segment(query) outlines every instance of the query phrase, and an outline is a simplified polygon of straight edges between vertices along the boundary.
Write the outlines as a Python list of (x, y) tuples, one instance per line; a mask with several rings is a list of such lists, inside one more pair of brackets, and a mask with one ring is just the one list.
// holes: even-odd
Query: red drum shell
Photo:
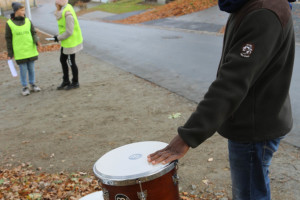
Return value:
[[(122, 146), (112, 150), (101, 157), (94, 165), (94, 173), (99, 178), (99, 182), (101, 182), (103, 190), (103, 196), (104, 200), (179, 200), (177, 169), (177, 161), (164, 165), (161, 164), (155, 165), (150, 164), (147, 160), (147, 155), (152, 153), (167, 146), (166, 143), (154, 141), (147, 141), (143, 142), (138, 142)], [(141, 186), (143, 191), (147, 191), (146, 198), (139, 198), (138, 194), (141, 194)]]
[[(174, 169), (164, 175), (153, 180), (142, 183), (141, 183), (143, 191), (147, 191), (147, 195), (146, 200), (178, 200), (180, 199), (179, 195), (178, 184), (177, 182), (173, 180), (173, 176), (177, 177), (177, 171), (175, 167)], [(119, 186), (107, 185), (102, 183), (102, 187), (104, 191), (108, 191), (109, 197), (108, 199), (106, 199), (104, 195), (104, 200), (118, 200), (116, 198), (117, 195), (124, 195), (130, 199), (124, 199), (126, 200), (140, 200), (138, 197), (138, 193), (141, 192), (140, 185), (138, 184), (126, 186)]]

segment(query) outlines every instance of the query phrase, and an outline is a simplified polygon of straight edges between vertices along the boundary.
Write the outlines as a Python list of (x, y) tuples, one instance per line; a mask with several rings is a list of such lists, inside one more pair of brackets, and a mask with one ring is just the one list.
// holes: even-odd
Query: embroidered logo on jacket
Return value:
[(252, 53), (254, 49), (254, 45), (252, 44), (248, 44), (250, 43), (246, 44), (242, 47), (242, 50), (240, 54), (242, 57), (249, 58)]

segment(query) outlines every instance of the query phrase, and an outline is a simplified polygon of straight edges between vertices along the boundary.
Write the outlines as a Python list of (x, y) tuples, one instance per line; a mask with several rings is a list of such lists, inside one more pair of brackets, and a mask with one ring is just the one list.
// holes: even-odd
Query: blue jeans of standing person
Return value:
[(232, 186), (232, 190), (233, 200), (271, 200), (270, 184), (269, 173), (269, 168), (273, 154), (273, 153), (277, 151), (281, 138), (276, 139), (264, 141), (265, 142), (257, 142), (241, 143), (228, 140), (229, 158), (231, 172)]
[(29, 78), (29, 82), (32, 86), (35, 82), (35, 74), (34, 65), (34, 61), (30, 61), (25, 63), (19, 64), (20, 72), (20, 80), (23, 87), (27, 87), (27, 73), (28, 71)]

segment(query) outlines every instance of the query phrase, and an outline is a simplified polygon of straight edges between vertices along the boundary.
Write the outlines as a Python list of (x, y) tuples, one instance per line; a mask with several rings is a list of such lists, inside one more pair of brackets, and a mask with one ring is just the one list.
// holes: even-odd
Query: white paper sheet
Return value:
[(50, 41), (54, 41), (56, 39), (52, 38), (45, 38), (45, 40)]
[(9, 61), (8, 59), (8, 64), (12, 75), (13, 77), (17, 77), (17, 72), (14, 65), (13, 61), (10, 59)]

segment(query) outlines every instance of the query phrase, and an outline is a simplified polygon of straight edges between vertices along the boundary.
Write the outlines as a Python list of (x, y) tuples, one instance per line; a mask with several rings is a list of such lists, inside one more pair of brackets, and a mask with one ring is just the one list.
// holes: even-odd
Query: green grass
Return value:
[(103, 4), (92, 9), (103, 11), (112, 13), (119, 14), (136, 11), (148, 9), (155, 7), (155, 5), (148, 4), (142, 3), (145, 1), (141, 0), (119, 0), (121, 1), (107, 3)]

